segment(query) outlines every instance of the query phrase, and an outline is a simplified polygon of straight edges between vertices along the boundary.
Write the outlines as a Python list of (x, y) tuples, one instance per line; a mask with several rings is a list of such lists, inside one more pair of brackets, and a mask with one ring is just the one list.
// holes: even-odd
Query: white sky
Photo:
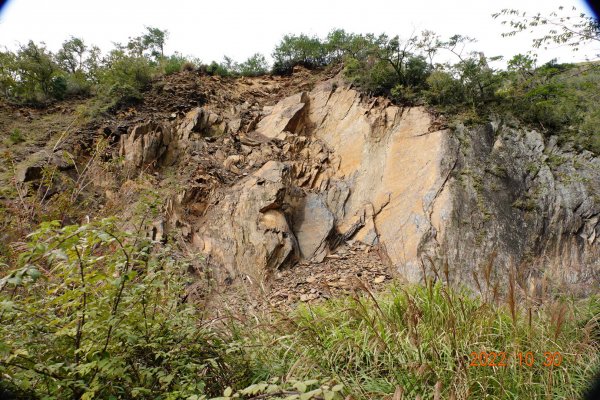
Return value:
[[(531, 39), (525, 35), (504, 39), (500, 35), (506, 28), (490, 15), (503, 8), (516, 8), (531, 14), (556, 10), (559, 5), (567, 7), (576, 6), (579, 10), (589, 13), (583, 1), (569, 0), (413, 0), (409, 1), (375, 0), (302, 0), (298, 1), (250, 0), (220, 0), (200, 1), (166, 0), (10, 0), (0, 12), (0, 47), (14, 48), (30, 39), (45, 42), (51, 50), (57, 50), (62, 42), (71, 35), (83, 38), (86, 42), (98, 45), (105, 51), (112, 47), (112, 42), (126, 42), (129, 36), (137, 36), (144, 30), (144, 26), (154, 26), (170, 31), (165, 53), (176, 51), (198, 57), (203, 61), (221, 60), (224, 54), (241, 61), (257, 51), (269, 56), (277, 42), (285, 33), (301, 33), (316, 34), (322, 37), (334, 27), (357, 33), (385, 33), (407, 37), (414, 30), (430, 29), (446, 36), (458, 33), (477, 38), (476, 48), (489, 56), (503, 55), (507, 58), (530, 49)], [(564, 62), (580, 61), (600, 53), (598, 48), (589, 48), (576, 53), (565, 47), (546, 52), (538, 50), (540, 63), (555, 57)]]

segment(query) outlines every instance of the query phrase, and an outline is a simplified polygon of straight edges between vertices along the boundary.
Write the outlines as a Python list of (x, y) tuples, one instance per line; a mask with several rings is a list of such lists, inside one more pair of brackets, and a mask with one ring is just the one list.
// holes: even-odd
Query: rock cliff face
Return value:
[(453, 133), (458, 150), (456, 167), (452, 177), (452, 217), (447, 227), (443, 248), (452, 265), (463, 270), (462, 277), (482, 264), (492, 261), (498, 271), (514, 266), (520, 281), (539, 292), (544, 286), (560, 284), (570, 291), (585, 287), (597, 289), (600, 277), (600, 244), (597, 237), (600, 232), (600, 159), (589, 152), (575, 153), (568, 147), (560, 148), (553, 137), (546, 144), (540, 132), (511, 127), (499, 120), (483, 126), (468, 129), (460, 125)]
[[(219, 280), (229, 281), (241, 277), (259, 281), (277, 269), (304, 260), (319, 262), (344, 242), (355, 241), (379, 248), (386, 261), (408, 280), (419, 281), (424, 270), (433, 273), (443, 266), (455, 278), (477, 286), (480, 265), (492, 265), (499, 277), (514, 266), (523, 284), (537, 287), (545, 278), (591, 288), (599, 280), (600, 190), (600, 160), (589, 153), (577, 154), (558, 147), (552, 139), (547, 144), (538, 132), (510, 127), (499, 121), (482, 126), (448, 128), (422, 107), (400, 108), (381, 98), (367, 98), (337, 78), (318, 83), (313, 89), (287, 97), (250, 118), (241, 118), (235, 109), (222, 114), (202, 106), (173, 121), (138, 125), (121, 138), (119, 153), (132, 170), (147, 166), (176, 166), (188, 180), (186, 188), (168, 202), (165, 212), (167, 228), (183, 231), (183, 237), (217, 267)], [(193, 177), (182, 172), (196, 164), (202, 173)]]

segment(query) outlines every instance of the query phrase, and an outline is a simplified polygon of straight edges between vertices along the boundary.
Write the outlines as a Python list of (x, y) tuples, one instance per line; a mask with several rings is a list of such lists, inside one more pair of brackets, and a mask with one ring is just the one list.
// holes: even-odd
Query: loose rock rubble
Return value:
[(230, 316), (243, 319), (263, 313), (291, 310), (302, 304), (316, 304), (331, 298), (348, 295), (374, 293), (383, 289), (395, 279), (400, 279), (391, 266), (382, 259), (380, 249), (355, 242), (347, 242), (337, 248), (337, 252), (327, 255), (322, 262), (302, 261), (291, 267), (275, 271), (267, 280), (260, 282), (249, 280), (243, 285), (222, 286), (217, 285), (206, 299), (205, 308), (209, 317)]

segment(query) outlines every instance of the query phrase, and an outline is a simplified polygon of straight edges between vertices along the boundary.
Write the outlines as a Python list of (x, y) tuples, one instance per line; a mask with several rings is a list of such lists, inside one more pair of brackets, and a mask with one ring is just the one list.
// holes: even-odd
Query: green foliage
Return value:
[(424, 96), (429, 103), (435, 105), (446, 106), (460, 103), (463, 99), (462, 92), (462, 88), (459, 81), (453, 78), (451, 74), (442, 70), (435, 70), (427, 77), (426, 82), (427, 88), (424, 92)]
[(225, 389), (222, 396), (212, 400), (230, 400), (236, 398), (248, 398), (252, 399), (265, 398), (269, 398), (291, 400), (308, 400), (312, 399), (333, 400), (342, 399), (341, 392), (343, 389), (343, 384), (331, 384), (328, 379), (320, 380), (315, 379), (303, 380), (289, 379), (281, 383), (279, 378), (275, 377), (266, 382), (261, 382), (253, 384), (235, 392), (229, 387)]
[(291, 73), (294, 66), (299, 65), (309, 68), (323, 67), (327, 62), (327, 46), (317, 36), (310, 37), (304, 34), (297, 35), (285, 35), (281, 41), (276, 47), (272, 55), (274, 62), (272, 70), (273, 74), (279, 74), (283, 75)]
[(185, 57), (180, 54), (176, 52), (169, 57), (164, 58), (161, 62), (161, 66), (165, 75), (170, 75), (179, 72), (183, 69), (183, 65), (188, 61)]
[(66, 76), (66, 91), (65, 96), (69, 97), (72, 96), (87, 96), (91, 94), (93, 85), (92, 81), (89, 78), (88, 74), (80, 70)]
[(16, 144), (24, 142), (25, 140), (21, 131), (17, 128), (10, 132), (9, 139), (12, 144)]
[(557, 64), (554, 60), (536, 69), (533, 59), (518, 54), (509, 64), (509, 71), (504, 77), (503, 86), (496, 93), (502, 100), (502, 109), (513, 114), (523, 121), (535, 125), (547, 134), (557, 134), (564, 140), (572, 141), (582, 149), (590, 150), (596, 153), (600, 152), (599, 142), (600, 133), (597, 127), (598, 116), (596, 104), (600, 99), (600, 70), (597, 64), (585, 64), (581, 65)]
[(357, 85), (363, 90), (376, 95), (387, 95), (397, 83), (397, 76), (394, 70), (384, 60), (375, 60), (371, 61), (352, 58), (348, 58), (345, 64), (344, 72), (347, 78), (353, 83)]
[(0, 372), (14, 387), (47, 399), (91, 398), (185, 398), (193, 394), (219, 393), (243, 374), (243, 364), (231, 369), (229, 362), (238, 350), (227, 346), (198, 325), (198, 310), (185, 302), (185, 264), (168, 256), (168, 247), (155, 252), (152, 243), (116, 229), (113, 219), (87, 225), (59, 227), (57, 222), (43, 223), (38, 231), (31, 234), (28, 250), (22, 253), (12, 271), (0, 280)]
[(149, 84), (151, 80), (153, 72), (153, 68), (148, 59), (144, 57), (130, 56), (120, 50), (113, 50), (109, 56), (106, 65), (98, 73), (99, 97), (98, 101), (103, 104), (103, 108), (109, 110), (118, 108), (125, 105), (136, 103), (142, 99), (141, 93)]
[(210, 75), (215, 75), (224, 77), (226, 76), (230, 76), (231, 72), (232, 71), (229, 71), (225, 65), (218, 63), (214, 61), (203, 69)]
[(52, 78), (50, 92), (53, 98), (60, 100), (64, 99), (67, 92), (67, 85), (68, 87), (67, 79), (63, 76), (59, 75)]
[(4, 52), (0, 57), (0, 63), (3, 71), (0, 75), (0, 85), (4, 94), (7, 98), (16, 100), (20, 102), (33, 103), (41, 103), (47, 101), (53, 94), (62, 95), (60, 88), (62, 83), (55, 80), (60, 72), (57, 65), (43, 43), (39, 44), (29, 41), (27, 45), (22, 45), (16, 53), (12, 53), (8, 51)]
[(12, 97), (14, 92), (17, 85), (17, 79), (16, 56), (15, 54), (9, 51), (0, 52), (0, 92), (3, 97), (8, 99)]
[(499, 12), (493, 14), (494, 18), (502, 17), (511, 19), (505, 19), (500, 22), (504, 25), (509, 25), (511, 30), (502, 34), (503, 36), (508, 37), (513, 36), (524, 31), (534, 32), (535, 31), (540, 32), (537, 37), (533, 38), (533, 47), (538, 48), (544, 46), (545, 50), (549, 44), (567, 45), (577, 51), (584, 44), (592, 42), (600, 42), (600, 23), (597, 17), (587, 15), (579, 11), (574, 6), (569, 10), (565, 10), (564, 6), (559, 6), (557, 10), (545, 15), (538, 13), (530, 16), (525, 13), (515, 9), (503, 9)]
[(261, 53), (256, 53), (250, 57), (244, 62), (239, 65), (238, 68), (239, 74), (243, 76), (258, 76), (267, 74), (269, 67), (265, 57)]
[[(284, 375), (291, 369), (297, 378), (329, 376), (344, 383), (346, 392), (359, 399), (384, 398), (401, 388), (406, 398), (521, 398), (576, 398), (600, 366), (599, 343), (589, 332), (600, 328), (597, 318), (600, 311), (597, 298), (577, 302), (566, 299), (542, 307), (510, 300), (503, 304), (493, 300), (491, 295), (485, 300), (464, 291), (429, 282), (427, 286), (393, 287), (389, 293), (375, 297), (356, 297), (329, 301), (323, 304), (301, 307), (290, 315), (274, 319), (268, 329), (264, 328), (256, 334), (260, 350), (256, 355), (258, 364), (263, 363), (266, 374)], [(505, 366), (470, 366), (474, 353), (487, 352), (506, 353)], [(544, 366), (546, 352), (561, 352), (563, 360), (560, 366)], [(518, 353), (532, 352), (536, 361), (531, 367), (519, 362)]]
[(56, 60), (63, 70), (72, 73), (83, 70), (83, 56), (87, 49), (87, 47), (82, 39), (71, 37), (70, 39), (64, 42), (61, 49), (56, 53)]

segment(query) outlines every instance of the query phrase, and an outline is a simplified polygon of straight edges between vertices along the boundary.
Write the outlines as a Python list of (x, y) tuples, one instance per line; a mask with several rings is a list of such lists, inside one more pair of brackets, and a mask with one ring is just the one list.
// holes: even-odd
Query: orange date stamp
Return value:
[(506, 367), (512, 364), (522, 367), (532, 367), (540, 362), (543, 367), (559, 367), (563, 361), (563, 355), (559, 352), (546, 352), (537, 355), (530, 351), (524, 352), (517, 352), (513, 354), (510, 354), (506, 352), (471, 352), (469, 367)]

